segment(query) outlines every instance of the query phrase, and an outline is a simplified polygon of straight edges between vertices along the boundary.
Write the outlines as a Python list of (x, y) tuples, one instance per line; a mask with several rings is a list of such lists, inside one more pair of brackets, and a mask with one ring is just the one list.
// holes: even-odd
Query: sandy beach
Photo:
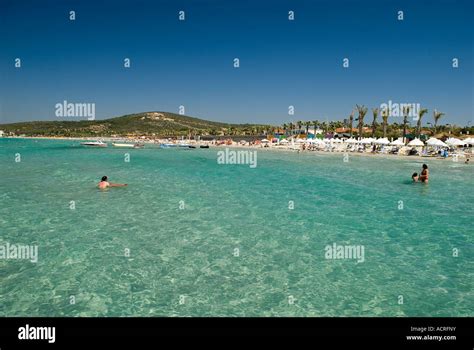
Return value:
[[(263, 152), (281, 152), (299, 154), (338, 155), (344, 156), (345, 154), (357, 157), (365, 157), (389, 159), (405, 159), (407, 158), (428, 161), (436, 160), (437, 161), (454, 161), (452, 157), (448, 158), (436, 156), (406, 155), (377, 152), (374, 153), (369, 151), (361, 152), (353, 152), (342, 150), (329, 151), (317, 149), (309, 150), (303, 150), (301, 145), (279, 145), (273, 144), (266, 147), (263, 143), (256, 144), (233, 142), (230, 144), (217, 144), (213, 141), (180, 140), (160, 139), (149, 139), (118, 137), (91, 137), (87, 138), (73, 137), (12, 137), (18, 139), (59, 140), (66, 140), (82, 142), (87, 141), (102, 141), (108, 143), (118, 142), (131, 143), (142, 143), (151, 147), (159, 147), (160, 144), (166, 144), (173, 143), (175, 144), (184, 143), (199, 147), (201, 145), (209, 146), (209, 149), (215, 149), (217, 150), (225, 148), (257, 150)], [(469, 151), (457, 153), (461, 161), (472, 157), (472, 146)]]

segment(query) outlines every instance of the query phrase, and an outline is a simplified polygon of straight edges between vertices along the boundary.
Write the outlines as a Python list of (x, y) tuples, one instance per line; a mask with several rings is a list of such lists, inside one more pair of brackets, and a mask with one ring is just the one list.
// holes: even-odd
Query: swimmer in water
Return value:
[(418, 175), (416, 172), (412, 174), (412, 178), (413, 182), (418, 182)]
[(428, 183), (429, 174), (428, 167), (426, 164), (423, 164), (422, 167), (422, 171), (419, 177), (419, 179), (421, 182)]
[(108, 177), (107, 176), (103, 176), (101, 179), (101, 180), (98, 185), (99, 188), (101, 189), (105, 189), (109, 187), (124, 187), (128, 185), (126, 184), (120, 184), (110, 183), (106, 180), (108, 180)]

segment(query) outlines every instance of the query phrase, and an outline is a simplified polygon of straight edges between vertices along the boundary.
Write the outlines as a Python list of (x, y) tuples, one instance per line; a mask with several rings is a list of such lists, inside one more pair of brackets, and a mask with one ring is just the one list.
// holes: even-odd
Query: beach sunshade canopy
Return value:
[(468, 138), (462, 141), (466, 144), (474, 145), (474, 138), (468, 137), (470, 138)]
[(430, 138), (427, 142), (428, 145), (433, 146), (446, 147), (447, 145), (447, 144), (440, 140), (435, 138)]
[(279, 142), (285, 144), (289, 143), (290, 142), (286, 139), (284, 139)]
[(261, 142), (266, 143), (267, 142), (271, 142), (267, 139), (262, 139)]
[(436, 145), (437, 146), (444, 147), (448, 147), (448, 145), (442, 141), (440, 140), (439, 139)]
[(358, 143), (359, 141), (353, 138), (350, 138), (348, 139), (344, 142), (352, 144), (353, 143)]
[(408, 143), (408, 146), (424, 146), (424, 144), (420, 139), (416, 138), (414, 139)]
[(339, 138), (336, 138), (332, 139), (332, 142), (335, 143), (342, 143), (342, 140), (338, 139)]
[(374, 142), (375, 141), (371, 138), (365, 138), (360, 141), (362, 144), (369, 144)]
[(390, 144), (394, 146), (404, 146), (404, 142), (402, 140), (399, 139), (392, 141)]
[(465, 142), (460, 140), (461, 139), (454, 138), (450, 138), (446, 140), (446, 144), (453, 146), (462, 146), (466, 143)]
[(433, 138), (430, 138), (426, 143), (428, 144), (426, 145), (437, 146), (439, 141), (440, 141), (439, 139), (435, 138), (431, 137)]
[(376, 140), (375, 143), (378, 144), (385, 145), (390, 144), (390, 141), (386, 138), (380, 138)]

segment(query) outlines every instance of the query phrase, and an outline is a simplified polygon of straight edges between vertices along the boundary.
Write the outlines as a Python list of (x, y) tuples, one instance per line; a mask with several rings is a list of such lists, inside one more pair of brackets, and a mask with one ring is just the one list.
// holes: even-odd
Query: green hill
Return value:
[(4, 124), (0, 124), (0, 129), (7, 133), (14, 133), (15, 135), (38, 136), (63, 136), (67, 137), (112, 136), (144, 136), (142, 135), (161, 137), (177, 136), (200, 135), (260, 135), (264, 130), (268, 130), (270, 126), (251, 124), (231, 124), (209, 121), (197, 118), (166, 112), (143, 112), (109, 119), (90, 121), (85, 120), (77, 121), (38, 121)]

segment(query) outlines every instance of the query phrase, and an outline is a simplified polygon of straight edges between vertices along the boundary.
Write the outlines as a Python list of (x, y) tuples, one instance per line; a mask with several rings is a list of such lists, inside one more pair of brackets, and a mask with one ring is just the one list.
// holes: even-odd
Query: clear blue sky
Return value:
[[(399, 0), (395, 1), (282, 0), (264, 1), (250, 0), (228, 1), (207, 0), (131, 1), (44, 1), (0, 0), (0, 122), (56, 119), (54, 105), (61, 101), (95, 103), (97, 119), (153, 110), (177, 112), (179, 104), (186, 106), (186, 114), (212, 120), (279, 124), (297, 120), (343, 120), (357, 103), (374, 108), (385, 102), (419, 103), (430, 110), (426, 122), (431, 121), (434, 107), (446, 113), (443, 123), (473, 124), (474, 99), (473, 50), (474, 6), (472, 0), (448, 1)], [(178, 21), (178, 10), (186, 10), (186, 22)], [(22, 58), (22, 69), (16, 69), (13, 62), (16, 57)], [(125, 56), (131, 59), (131, 69), (122, 68)], [(451, 65), (453, 56), (459, 59), (459, 69), (453, 69)], [(350, 59), (350, 67), (344, 70), (341, 60), (346, 57)], [(397, 10), (404, 11), (405, 21), (397, 21)], [(69, 21), (69, 10), (76, 10), (76, 21)], [(288, 10), (295, 10), (295, 21), (288, 21)], [(288, 105), (295, 105), (295, 116), (288, 116)], [(234, 57), (240, 58), (241, 68), (233, 68)]]

